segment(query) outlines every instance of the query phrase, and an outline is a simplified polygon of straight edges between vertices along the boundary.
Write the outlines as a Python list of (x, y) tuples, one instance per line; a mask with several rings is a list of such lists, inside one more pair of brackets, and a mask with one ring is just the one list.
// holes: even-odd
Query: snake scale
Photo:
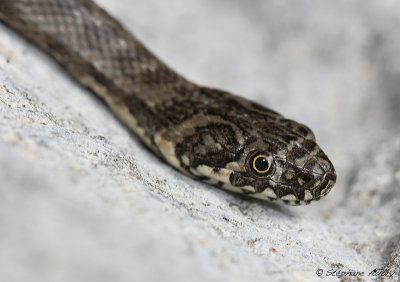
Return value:
[(78, 81), (101, 97), (120, 120), (124, 122), (145, 144), (153, 152), (172, 166), (191, 177), (224, 189), (261, 199), (281, 202), (292, 205), (303, 205), (319, 199), (330, 191), (336, 180), (335, 170), (330, 160), (316, 143), (314, 135), (310, 129), (302, 124), (286, 118), (274, 111), (256, 103), (220, 90), (199, 86), (179, 75), (162, 62), (116, 20), (90, 0), (0, 0), (0, 19), (5, 23), (35, 43), (52, 56)]

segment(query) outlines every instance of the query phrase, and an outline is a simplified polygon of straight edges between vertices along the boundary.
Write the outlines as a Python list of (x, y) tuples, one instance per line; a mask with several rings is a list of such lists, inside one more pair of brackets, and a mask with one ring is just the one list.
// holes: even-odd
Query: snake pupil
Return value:
[(269, 163), (267, 159), (264, 157), (258, 157), (255, 161), (255, 167), (258, 171), (262, 172), (267, 171), (269, 167)]

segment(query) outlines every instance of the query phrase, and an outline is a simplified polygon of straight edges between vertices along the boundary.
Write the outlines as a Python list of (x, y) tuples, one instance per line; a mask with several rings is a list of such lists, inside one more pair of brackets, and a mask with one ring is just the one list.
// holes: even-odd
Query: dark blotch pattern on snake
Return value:
[(90, 0), (0, 0), (0, 19), (38, 45), (57, 60), (77, 81), (90, 88), (106, 102), (112, 110), (154, 153), (179, 170), (192, 177), (219, 187), (258, 198), (281, 202), (293, 205), (307, 204), (324, 196), (330, 191), (336, 180), (336, 174), (332, 163), (316, 143), (312, 131), (304, 125), (285, 118), (276, 112), (258, 104), (223, 91), (195, 85), (176, 73), (157, 58), (119, 23)]

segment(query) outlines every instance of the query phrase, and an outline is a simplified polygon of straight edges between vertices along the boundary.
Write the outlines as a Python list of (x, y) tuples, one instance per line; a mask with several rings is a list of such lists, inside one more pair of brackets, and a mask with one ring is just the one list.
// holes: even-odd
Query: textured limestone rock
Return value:
[(399, 5), (394, 1), (251, 1), (222, 1), (202, 0), (142, 1), (138, 0), (110, 1), (101, 0), (100, 4), (117, 17), (169, 65), (196, 82), (225, 89), (256, 100), (310, 126), (335, 165), (338, 173), (338, 183), (327, 198), (306, 207), (287, 207), (246, 199), (194, 181), (162, 163), (150, 153), (113, 116), (100, 101), (69, 78), (56, 63), (5, 26), (0, 26), (0, 281), (205, 281), (264, 281), (268, 278), (286, 281), (318, 281), (317, 269), (323, 270), (322, 276), (336, 281), (337, 272), (326, 277), (328, 270), (364, 272), (362, 279), (372, 280), (371, 271), (379, 267), (393, 274), (392, 280), (399, 279), (400, 245), (400, 65)]

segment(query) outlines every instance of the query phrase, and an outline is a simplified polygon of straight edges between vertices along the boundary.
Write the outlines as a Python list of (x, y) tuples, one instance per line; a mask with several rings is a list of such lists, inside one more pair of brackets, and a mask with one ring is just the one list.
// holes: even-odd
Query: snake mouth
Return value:
[(336, 181), (336, 173), (334, 172), (328, 172), (323, 175), (321, 180), (315, 185), (310, 189), (311, 193), (313, 196), (313, 201), (317, 201), (326, 196), (334, 185)]
[(336, 176), (335, 172), (330, 171), (323, 174), (313, 174), (314, 177), (301, 185), (295, 187), (291, 185), (287, 185), (280, 183), (276, 183), (275, 190), (287, 191), (283, 195), (277, 198), (271, 200), (275, 201), (279, 201), (289, 205), (297, 206), (302, 205), (307, 205), (312, 202), (317, 201), (326, 196), (334, 185), (336, 180)]

